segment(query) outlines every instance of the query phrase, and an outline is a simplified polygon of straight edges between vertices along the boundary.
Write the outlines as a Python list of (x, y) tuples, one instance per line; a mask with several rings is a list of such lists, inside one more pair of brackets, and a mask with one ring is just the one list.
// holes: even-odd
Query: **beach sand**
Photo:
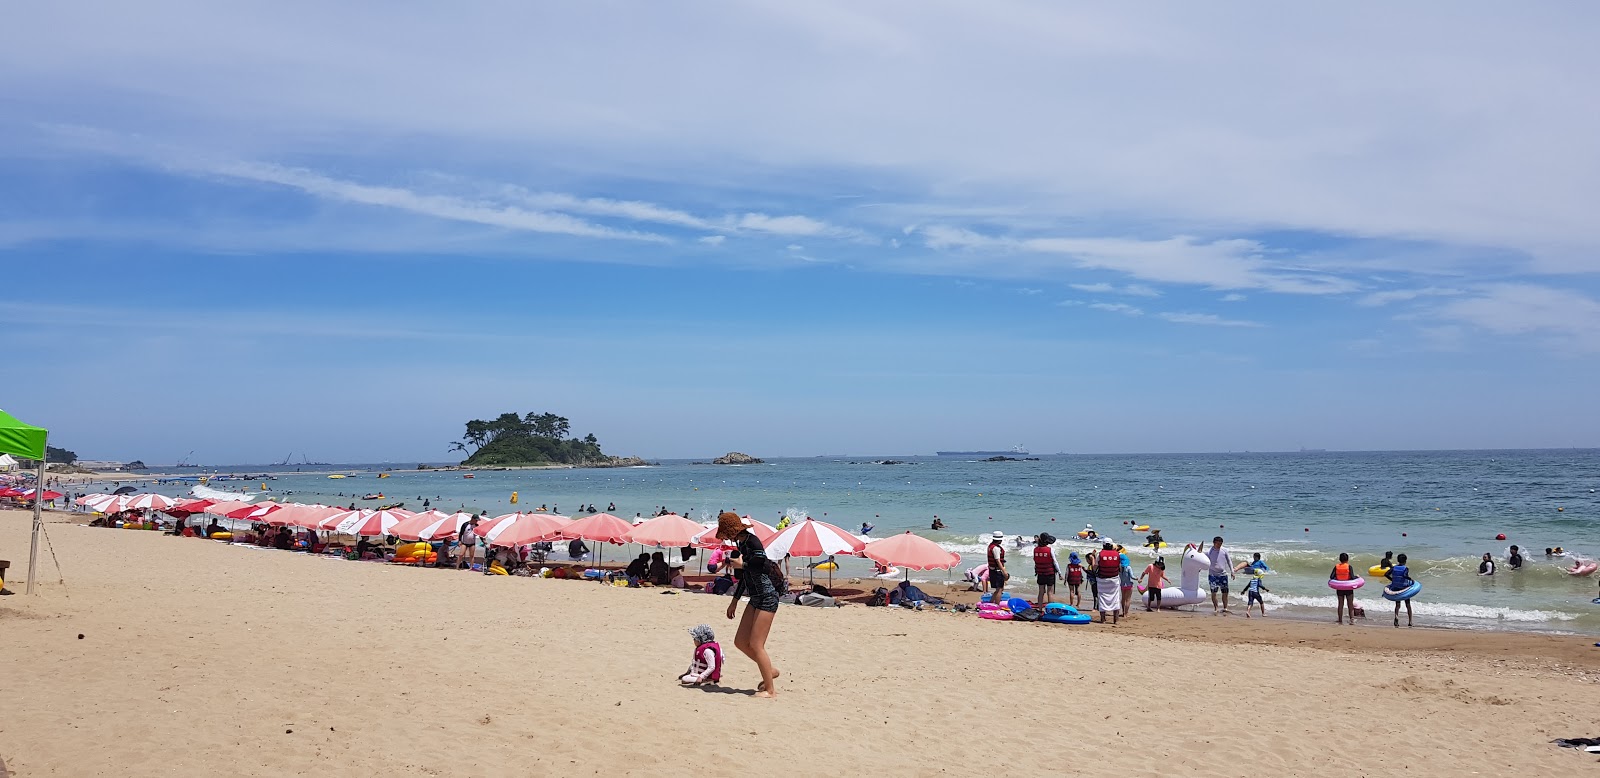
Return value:
[[(909, 775), (1090, 772), (1109, 775), (1462, 775), (1592, 768), (1594, 757), (1549, 745), (1551, 738), (1600, 736), (1593, 639), (1140, 613), (1117, 628), (983, 622), (969, 615), (870, 608), (780, 608), (769, 646), (784, 675), (776, 701), (748, 697), (757, 679), (753, 664), (733, 650), (725, 598), (350, 562), (66, 523), (56, 514), (47, 527), (64, 585), (48, 548), (40, 551), (41, 595), (0, 598), (1, 760), (18, 775), (724, 775), (766, 773)], [(711, 623), (730, 652), (723, 688), (702, 690), (676, 686), (692, 649), (686, 628)], [(20, 592), (27, 554), (28, 514), (0, 511), (0, 556), (13, 561), (9, 587)]]

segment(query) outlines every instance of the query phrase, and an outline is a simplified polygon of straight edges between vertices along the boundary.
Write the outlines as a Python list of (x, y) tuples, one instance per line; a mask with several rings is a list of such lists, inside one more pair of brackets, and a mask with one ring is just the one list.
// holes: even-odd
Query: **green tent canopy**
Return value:
[(46, 456), (46, 439), (47, 433), (45, 429), (24, 423), (0, 409), (0, 453), (7, 453), (30, 459), (43, 461)]

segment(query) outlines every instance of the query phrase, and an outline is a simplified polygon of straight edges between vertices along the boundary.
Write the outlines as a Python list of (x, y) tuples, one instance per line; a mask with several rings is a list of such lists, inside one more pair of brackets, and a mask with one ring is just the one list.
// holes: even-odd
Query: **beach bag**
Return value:
[(873, 592), (868, 599), (865, 604), (870, 607), (879, 607), (888, 605), (888, 593), (887, 589), (880, 587)]
[(1030, 607), (1023, 610), (1014, 612), (1013, 616), (1013, 620), (1035, 622), (1040, 620), (1042, 614), (1038, 609)]

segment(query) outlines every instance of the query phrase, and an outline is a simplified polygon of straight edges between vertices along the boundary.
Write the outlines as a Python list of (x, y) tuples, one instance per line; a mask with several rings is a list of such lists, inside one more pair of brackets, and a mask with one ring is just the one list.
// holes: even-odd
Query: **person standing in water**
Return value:
[[(1336, 623), (1344, 623), (1344, 614), (1348, 611), (1350, 623), (1354, 624), (1355, 613), (1354, 590), (1344, 589), (1336, 589)], [(1340, 553), (1338, 562), (1330, 573), (1329, 581), (1352, 581), (1357, 577), (1350, 562), (1348, 553)]]
[(1482, 556), (1477, 575), (1484, 577), (1492, 577), (1495, 573), (1495, 564), (1490, 553), (1486, 553)]
[[(1397, 563), (1386, 570), (1385, 576), (1390, 582), (1385, 589), (1392, 595), (1398, 594), (1411, 586), (1413, 582), (1409, 574), (1406, 554), (1402, 553), (1397, 557)], [(1407, 597), (1403, 600), (1395, 601), (1394, 622), (1394, 628), (1399, 626), (1399, 611), (1403, 602), (1406, 610), (1408, 628), (1412, 626), (1413, 620), (1411, 598)]]
[(1233, 570), (1230, 555), (1223, 545), (1224, 540), (1222, 536), (1214, 536), (1211, 547), (1204, 552), (1210, 562), (1208, 578), (1211, 602), (1215, 616), (1218, 612), (1218, 594), (1221, 594), (1220, 613), (1225, 615), (1229, 613), (1229, 581)]
[(1514, 571), (1522, 569), (1524, 559), (1517, 545), (1512, 545), (1509, 549), (1509, 555), (1507, 560), (1509, 568)]
[(750, 599), (736, 632), (735, 646), (757, 664), (762, 680), (757, 689), (757, 697), (770, 698), (777, 696), (775, 681), (782, 673), (774, 667), (766, 648), (766, 643), (778, 606), (778, 594), (769, 573), (770, 564), (761, 541), (750, 530), (751, 523), (729, 510), (719, 514), (716, 536), (720, 539), (735, 542), (736, 548), (731, 554), (727, 564), (739, 571), (739, 579), (726, 612), (728, 620), (734, 619), (741, 595), (749, 595)]

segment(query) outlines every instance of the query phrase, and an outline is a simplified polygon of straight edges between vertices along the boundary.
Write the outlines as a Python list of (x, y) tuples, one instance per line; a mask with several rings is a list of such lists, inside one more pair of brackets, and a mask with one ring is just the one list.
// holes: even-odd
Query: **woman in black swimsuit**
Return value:
[(737, 549), (730, 555), (729, 564), (739, 571), (739, 580), (727, 610), (727, 619), (734, 619), (740, 596), (748, 595), (750, 600), (737, 629), (735, 646), (757, 664), (762, 677), (756, 696), (770, 698), (776, 696), (775, 680), (782, 674), (773, 667), (765, 646), (778, 605), (778, 593), (769, 573), (769, 563), (762, 543), (749, 529), (750, 524), (733, 512), (722, 512), (718, 518), (717, 538), (737, 543)]

